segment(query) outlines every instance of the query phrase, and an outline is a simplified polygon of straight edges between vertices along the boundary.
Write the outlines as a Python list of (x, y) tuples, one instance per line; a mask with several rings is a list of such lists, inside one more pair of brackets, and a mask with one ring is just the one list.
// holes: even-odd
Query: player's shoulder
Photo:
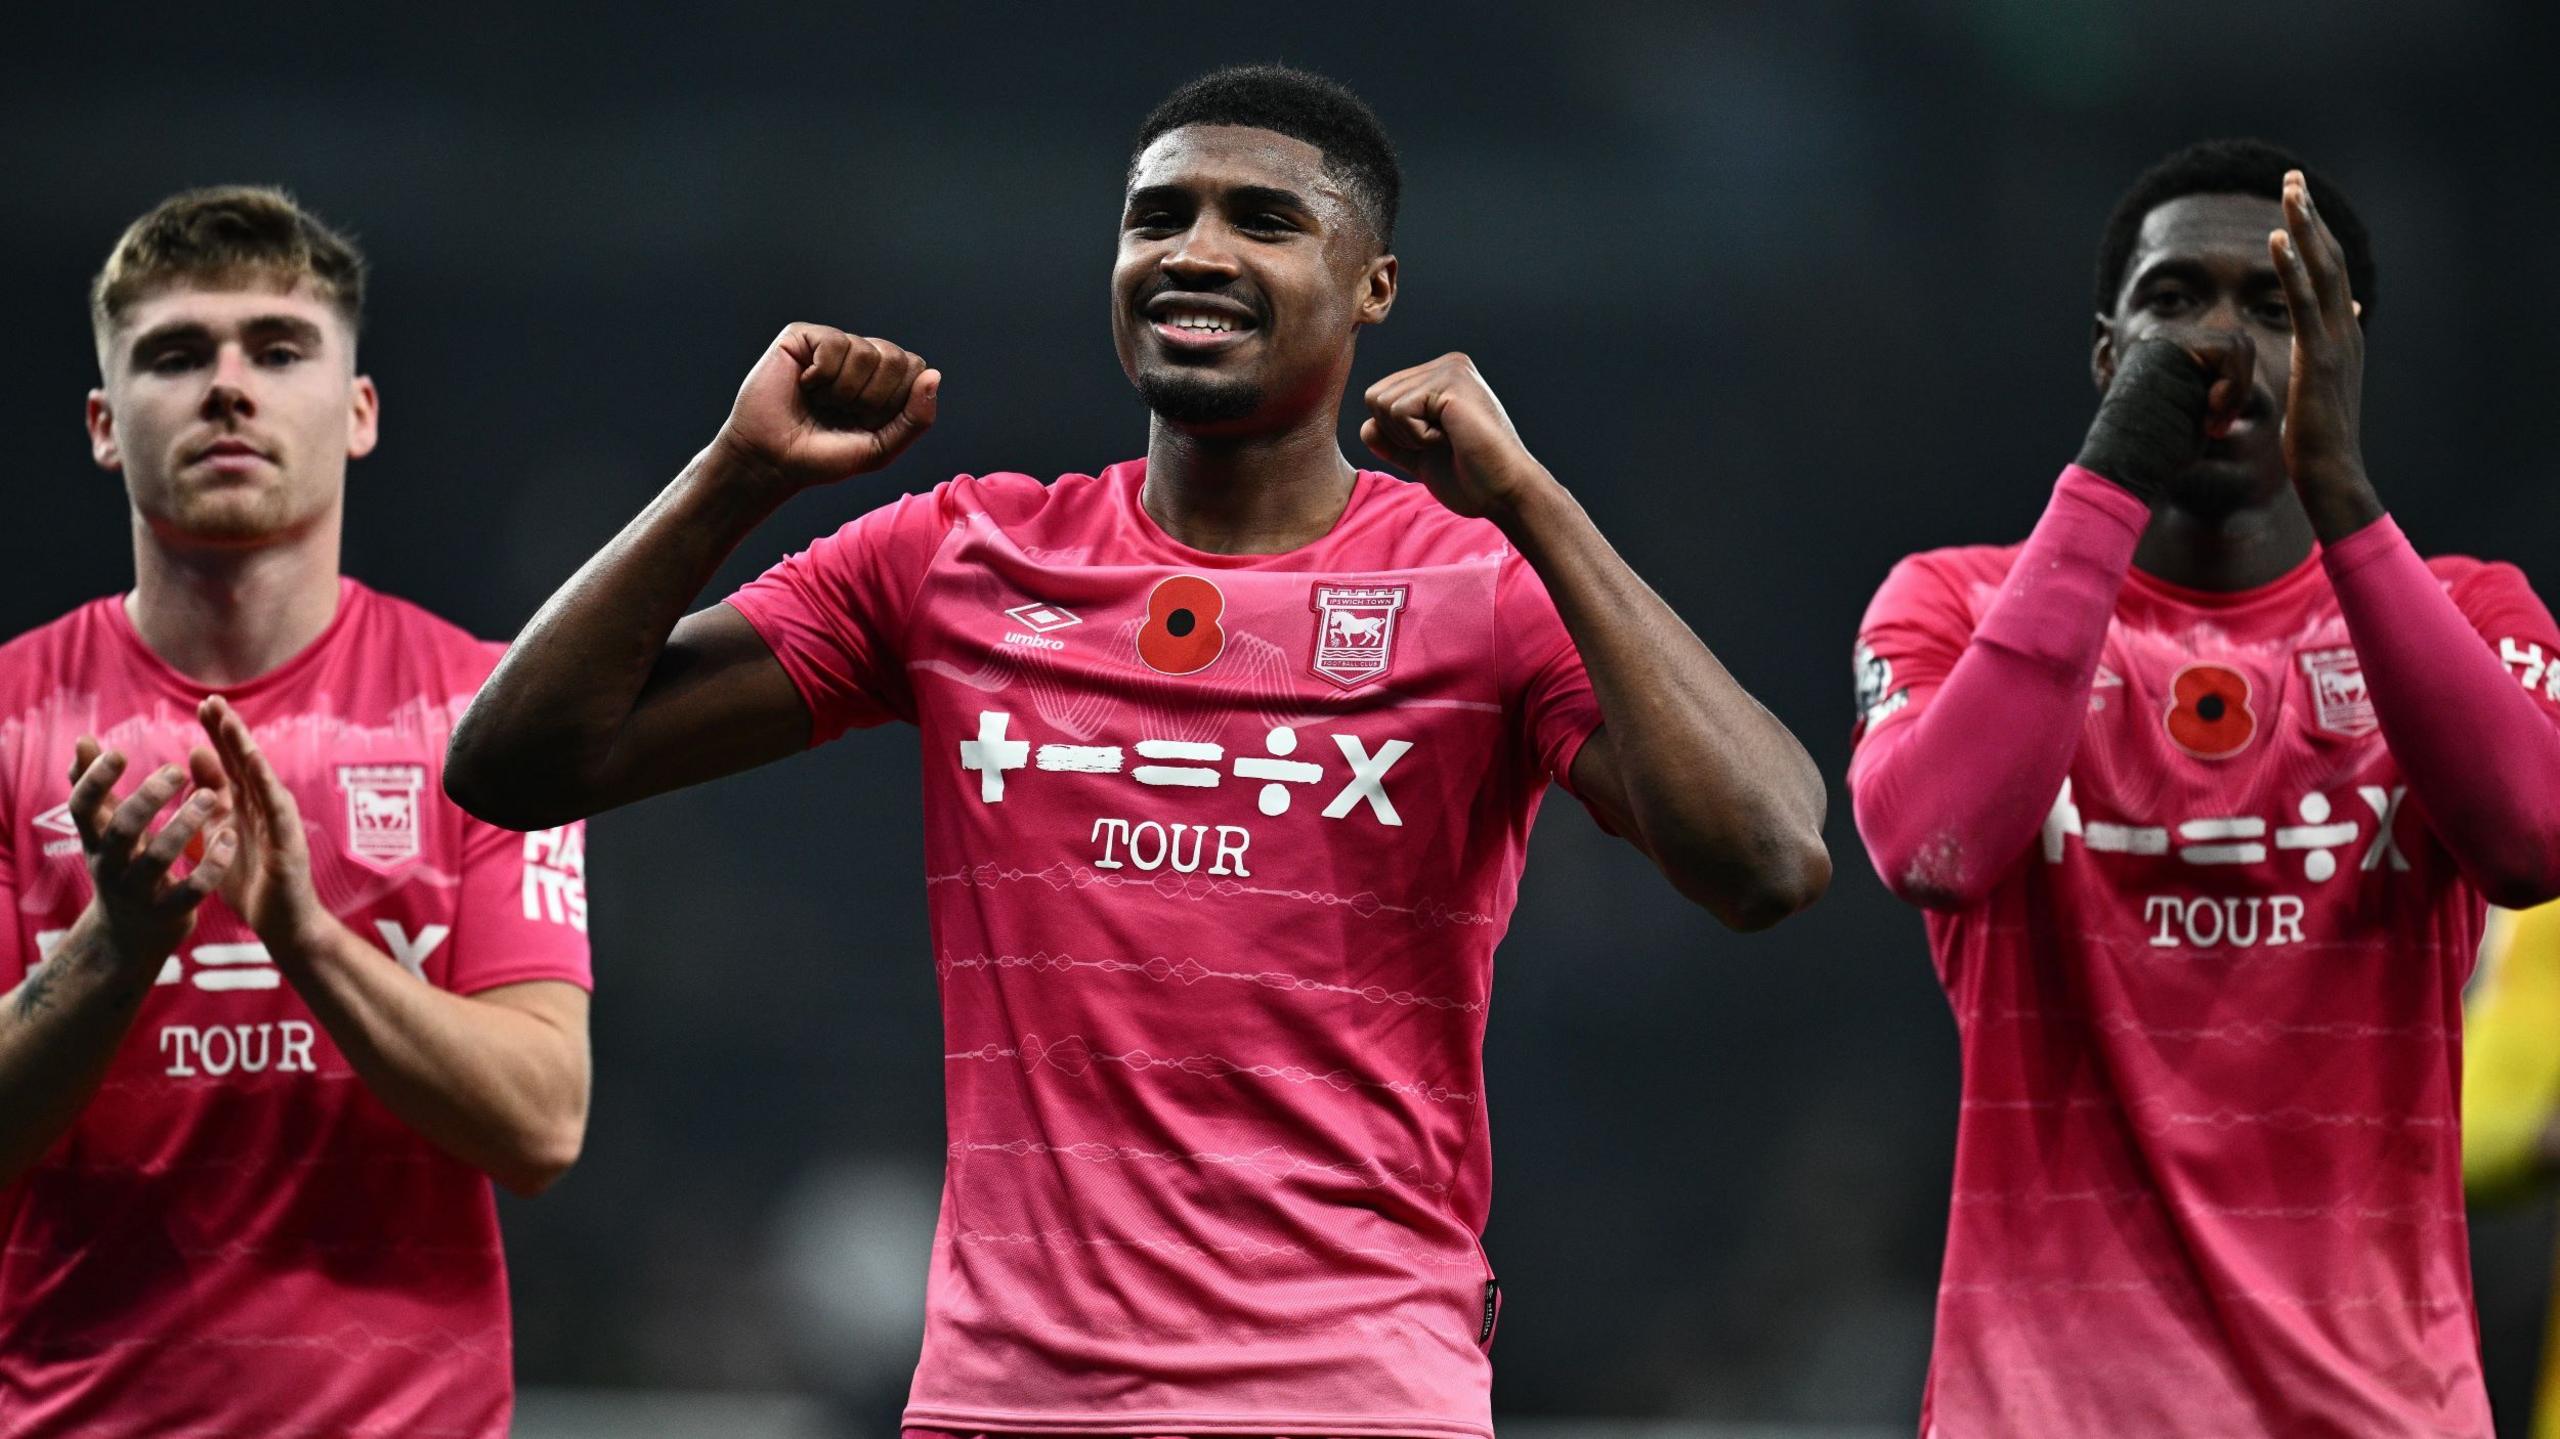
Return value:
[(1908, 554), (1892, 566), (1876, 594), (1879, 602), (1891, 599), (1916, 600), (1929, 594), (1942, 594), (1962, 601), (1977, 593), (1996, 589), (2005, 581), (2023, 547), (2022, 542), (1998, 545), (1981, 544), (1935, 548)]
[(0, 643), (0, 695), (15, 697), (34, 687), (51, 688), (83, 668), (80, 657), (113, 637), (108, 626), (125, 621), (115, 611), (122, 602), (122, 595), (109, 595), (92, 600)]
[(1921, 626), (1954, 632), (1976, 622), (2003, 585), (2022, 545), (1958, 545), (1908, 554), (1892, 566), (1872, 596), (1859, 628), (1862, 635), (1871, 635), (1887, 627)]
[(353, 609), (348, 618), (358, 631), (352, 637), (370, 663), (415, 666), (477, 685), (494, 667), (507, 648), (506, 641), (485, 639), (413, 601), (372, 587), (348, 577), (344, 602)]
[(2022, 542), (1996, 545), (1984, 544), (1943, 547), (1911, 553), (1895, 563), (1892, 573), (1922, 575), (1954, 582), (1997, 582), (2005, 578), (2023, 547)]
[(2482, 585), (2509, 586), (2530, 590), (2530, 585), (2522, 571), (2512, 563), (2460, 554), (2439, 554), (2425, 557), (2424, 562), (2429, 571), (2450, 590), (2459, 591)]
[(1091, 483), (1091, 477), (1079, 475), (1062, 476), (1057, 482), (1045, 482), (1026, 472), (997, 471), (980, 474), (960, 474), (936, 487), (933, 493), (937, 505), (954, 515), (984, 514), (1002, 524), (1014, 524), (1032, 518), (1061, 499), (1073, 495), (1075, 482)]
[(1367, 567), (1384, 570), (1474, 563), (1489, 559), (1516, 564), (1521, 557), (1501, 530), (1489, 520), (1460, 515), (1446, 507), (1424, 484), (1380, 471), (1361, 471), (1356, 478), (1357, 489), (1351, 510), (1334, 538), (1341, 544), (1357, 546)]

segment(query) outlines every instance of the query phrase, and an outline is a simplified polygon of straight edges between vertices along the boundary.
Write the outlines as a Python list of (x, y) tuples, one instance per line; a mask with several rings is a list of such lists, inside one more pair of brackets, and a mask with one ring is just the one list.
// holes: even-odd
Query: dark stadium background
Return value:
[[(1852, 627), (1891, 560), (1914, 548), (2021, 536), (2087, 420), (2088, 276), (2101, 217), (2135, 171), (2184, 140), (2237, 131), (2288, 141), (2347, 182), (2378, 239), (2366, 424), (2371, 472), (2420, 547), (2508, 557), (2560, 596), (2553, 378), (2560, 375), (2560, 21), (2547, 5), (1819, 0), (1752, 6), (802, 6), (729, 10), (316, 7), (295, 15), (115, 7), (18, 20), (0, 61), (0, 243), (13, 314), (0, 380), (13, 506), (0, 531), (0, 630), (25, 629), (130, 578), (121, 490), (89, 465), (78, 417), (93, 372), (82, 289), (123, 222), (180, 186), (280, 182), (363, 239), (376, 286), (363, 360), (386, 396), (382, 450), (352, 471), (349, 570), (489, 635), (506, 635), (713, 431), (743, 370), (782, 322), (815, 318), (902, 341), (947, 372), (943, 423), (894, 470), (795, 501), (724, 570), (713, 594), (889, 494), (969, 470), (1083, 471), (1140, 452), (1145, 419), (1111, 358), (1104, 292), (1127, 136), (1162, 91), (1216, 62), (1284, 58), (1350, 82), (1383, 114), (1408, 163), (1401, 304), (1363, 349), (1358, 383), (1455, 347), (1475, 355), (1534, 449), (1833, 776), (1831, 897), (1771, 934), (1727, 936), (1559, 796), (1549, 805), (1499, 972), (1488, 1057), (1498, 1164), (1490, 1247), (1507, 1289), (1496, 1393), (1502, 1413), (1909, 1427), (1921, 1383), (1948, 1179), (1956, 1052), (1916, 919), (1873, 879), (1843, 794)], [(891, 729), (594, 825), (597, 1105), (583, 1163), (551, 1196), (506, 1208), (523, 1380), (542, 1391), (716, 1389), (819, 1396), (849, 1432), (884, 1433), (909, 1364), (941, 1145), (939, 1031), (922, 905), (914, 734)], [(2497, 1397), (2511, 1422), (2530, 1375), (2551, 1218), (2546, 1205), (2476, 1231)]]

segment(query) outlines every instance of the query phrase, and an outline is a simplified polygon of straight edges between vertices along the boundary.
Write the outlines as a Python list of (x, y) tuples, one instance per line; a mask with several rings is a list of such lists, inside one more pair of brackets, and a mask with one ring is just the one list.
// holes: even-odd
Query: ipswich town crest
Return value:
[(1407, 600), (1409, 586), (1351, 586), (1317, 584), (1312, 590), (1311, 605), (1316, 617), (1316, 635), (1311, 669), (1315, 674), (1345, 689), (1355, 688), (1384, 675), (1391, 663), (1396, 619)]
[(338, 786), (347, 796), (347, 847), (352, 857), (377, 869), (387, 869), (419, 854), (421, 826), (420, 795), (425, 783), (425, 766), (417, 764), (340, 765), (336, 770)]
[(2367, 736), (2378, 730), (2378, 721), (2357, 655), (2350, 646), (2300, 652), (2298, 659), (2311, 689), (2317, 727), (2328, 732), (2351, 737)]

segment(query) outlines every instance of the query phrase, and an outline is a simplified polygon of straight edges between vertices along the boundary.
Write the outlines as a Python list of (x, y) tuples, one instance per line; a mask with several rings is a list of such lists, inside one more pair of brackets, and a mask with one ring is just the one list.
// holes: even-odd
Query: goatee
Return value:
[(1151, 411), (1177, 426), (1223, 423), (1245, 418), (1262, 405), (1262, 390), (1249, 382), (1216, 379), (1191, 373), (1150, 371), (1139, 375), (1138, 392)]

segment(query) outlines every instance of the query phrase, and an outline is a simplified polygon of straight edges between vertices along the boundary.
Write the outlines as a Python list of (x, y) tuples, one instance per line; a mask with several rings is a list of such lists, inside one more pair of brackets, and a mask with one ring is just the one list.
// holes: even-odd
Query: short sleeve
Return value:
[(539, 980), (560, 980), (593, 990), (588, 930), (584, 822), (525, 833), (503, 830), (466, 816), (460, 897), (444, 987), (465, 995), (504, 985)]
[(2540, 701), (2547, 717), (2560, 722), (2560, 627), (2517, 567), (2501, 563), (2484, 563), (2452, 581), (2448, 591), (2460, 611), (2527, 691)]
[(1975, 621), (1966, 603), (1928, 556), (1910, 556), (1896, 565), (1872, 599), (1861, 624), (1853, 655), (1855, 714), (1852, 733), (1853, 746), (1895, 718), (1923, 703), (1945, 680), (1970, 640)]
[(1505, 552), (1497, 578), (1495, 599), (1499, 692), (1516, 737), (1542, 773), (1572, 792), (1571, 769), (1581, 747), (1602, 724), (1601, 713), (1582, 659), (1540, 578), (1516, 552)]
[(864, 515), (777, 564), (726, 599), (768, 643), (812, 713), (812, 745), (832, 740), (848, 730), (915, 718), (913, 699), (905, 669), (905, 637), (915, 598), (936, 553), (960, 517), (958, 479), (925, 494), (905, 496)]

